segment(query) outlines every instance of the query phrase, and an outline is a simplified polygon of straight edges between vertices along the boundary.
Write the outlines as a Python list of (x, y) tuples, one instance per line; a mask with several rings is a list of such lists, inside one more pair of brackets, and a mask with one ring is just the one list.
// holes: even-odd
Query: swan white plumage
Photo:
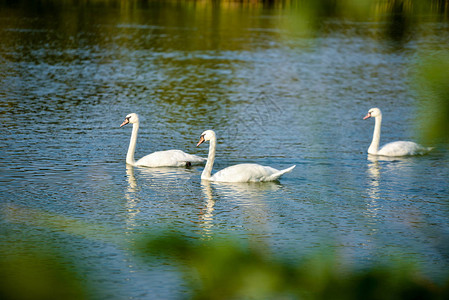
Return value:
[(191, 155), (184, 152), (180, 150), (176, 150), (158, 151), (145, 156), (140, 159), (136, 162), (134, 159), (134, 154), (136, 146), (137, 136), (138, 131), (139, 127), (139, 116), (135, 113), (131, 113), (126, 116), (124, 122), (119, 126), (121, 127), (129, 123), (133, 124), (133, 128), (132, 132), (129, 146), (126, 158), (126, 163), (134, 166), (155, 167), (181, 167), (200, 164), (204, 163), (206, 159), (195, 155)]
[(373, 138), (371, 144), (368, 149), (368, 154), (387, 156), (399, 156), (420, 155), (425, 154), (431, 150), (432, 150), (432, 147), (425, 147), (413, 142), (409, 141), (399, 141), (387, 143), (383, 147), (379, 149), (379, 146), (381, 130), (382, 114), (380, 108), (371, 108), (363, 119), (367, 119), (373, 117), (375, 118), (375, 125), (373, 134)]
[(206, 130), (202, 134), (198, 143), (197, 147), (201, 144), (206, 141), (210, 142), (208, 158), (204, 169), (201, 176), (201, 179), (205, 180), (221, 182), (257, 182), (274, 181), (281, 177), (282, 175), (291, 171), (295, 166), (295, 165), (283, 170), (278, 170), (270, 167), (257, 164), (247, 163), (234, 165), (217, 172), (213, 176), (211, 173), (215, 159), (216, 147), (216, 136), (214, 131), (210, 130)]

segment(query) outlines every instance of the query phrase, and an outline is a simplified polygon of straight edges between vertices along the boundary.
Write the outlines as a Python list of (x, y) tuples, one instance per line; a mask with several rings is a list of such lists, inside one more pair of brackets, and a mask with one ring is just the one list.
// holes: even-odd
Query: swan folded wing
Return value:
[(397, 141), (386, 144), (378, 151), (377, 155), (393, 156), (397, 156), (418, 155), (422, 155), (426, 153), (433, 148), (427, 148), (413, 142), (409, 141)]
[(186, 166), (187, 164), (194, 165), (205, 163), (206, 159), (195, 155), (188, 154), (180, 150), (167, 150), (165, 151), (158, 151), (145, 156), (136, 162), (136, 166), (157, 167), (171, 167), (169, 166), (177, 167)]
[[(214, 174), (211, 179), (212, 181), (231, 182), (256, 182), (271, 181), (275, 180), (285, 173), (274, 168), (257, 164), (238, 164), (224, 169)], [(292, 167), (287, 171), (285, 172), (291, 171)]]

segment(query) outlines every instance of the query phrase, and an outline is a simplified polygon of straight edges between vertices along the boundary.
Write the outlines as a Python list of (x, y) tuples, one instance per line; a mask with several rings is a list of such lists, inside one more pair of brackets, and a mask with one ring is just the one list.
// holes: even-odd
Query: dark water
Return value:
[[(384, 115), (381, 143), (396, 140), (418, 140), (420, 125), (416, 117), (425, 112), (425, 106), (419, 100), (410, 77), (420, 60), (420, 50), (439, 51), (449, 49), (448, 27), (446, 23), (429, 22), (419, 25), (420, 31), (399, 45), (380, 37), (381, 23), (329, 19), (320, 34), (305, 34), (284, 26), (289, 14), (265, 7), (256, 11), (239, 6), (219, 7), (182, 5), (133, 8), (101, 7), (3, 7), (0, 13), (0, 120), (2, 129), (0, 163), (2, 244), (14, 248), (21, 239), (43, 239), (79, 262), (78, 270), (105, 294), (99, 298), (177, 298), (186, 296), (186, 291), (175, 266), (153, 263), (146, 266), (135, 257), (132, 243), (137, 233), (158, 231), (165, 228), (180, 229), (206, 238), (218, 234), (230, 234), (238, 238), (264, 244), (275, 253), (295, 260), (322, 251), (334, 251), (349, 264), (363, 266), (398, 258), (416, 263), (428, 277), (438, 280), (446, 276), (449, 265), (449, 156), (445, 149), (437, 148), (428, 156), (379, 160), (365, 155), (371, 140), (374, 122), (361, 120), (370, 107), (380, 107)], [(185, 169), (150, 169), (126, 167), (125, 160), (131, 129), (118, 127), (129, 112), (139, 112), (141, 123), (136, 154), (136, 159), (157, 150), (178, 149), (207, 157), (207, 146), (195, 147), (200, 134), (207, 129), (215, 129), (219, 138), (215, 171), (235, 163), (250, 162), (283, 168), (296, 164), (296, 168), (278, 182), (263, 184), (207, 184), (200, 181), (201, 167)]]

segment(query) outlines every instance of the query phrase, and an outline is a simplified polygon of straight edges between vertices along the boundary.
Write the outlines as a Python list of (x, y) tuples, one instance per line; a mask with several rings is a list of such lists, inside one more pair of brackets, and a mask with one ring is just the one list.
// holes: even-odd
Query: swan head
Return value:
[(201, 134), (199, 142), (197, 143), (197, 147), (202, 144), (202, 143), (206, 141), (210, 141), (210, 140), (215, 138), (216, 136), (214, 131), (212, 130), (206, 130)]
[(126, 116), (124, 121), (123, 122), (120, 126), (121, 127), (129, 123), (133, 124), (135, 123), (139, 123), (139, 118), (137, 114), (135, 113), (131, 113)]
[(374, 118), (382, 115), (381, 110), (378, 108), (370, 108), (366, 116), (363, 118), (364, 120), (369, 118), (374, 117)]

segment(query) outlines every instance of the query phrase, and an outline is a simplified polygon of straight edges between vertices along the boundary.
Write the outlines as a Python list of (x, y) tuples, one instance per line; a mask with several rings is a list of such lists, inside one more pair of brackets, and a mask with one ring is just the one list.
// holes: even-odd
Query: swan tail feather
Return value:
[(296, 166), (297, 165), (294, 165), (290, 167), (279, 171), (269, 176), (266, 180), (267, 181), (273, 181), (281, 177), (283, 174), (291, 172)]

